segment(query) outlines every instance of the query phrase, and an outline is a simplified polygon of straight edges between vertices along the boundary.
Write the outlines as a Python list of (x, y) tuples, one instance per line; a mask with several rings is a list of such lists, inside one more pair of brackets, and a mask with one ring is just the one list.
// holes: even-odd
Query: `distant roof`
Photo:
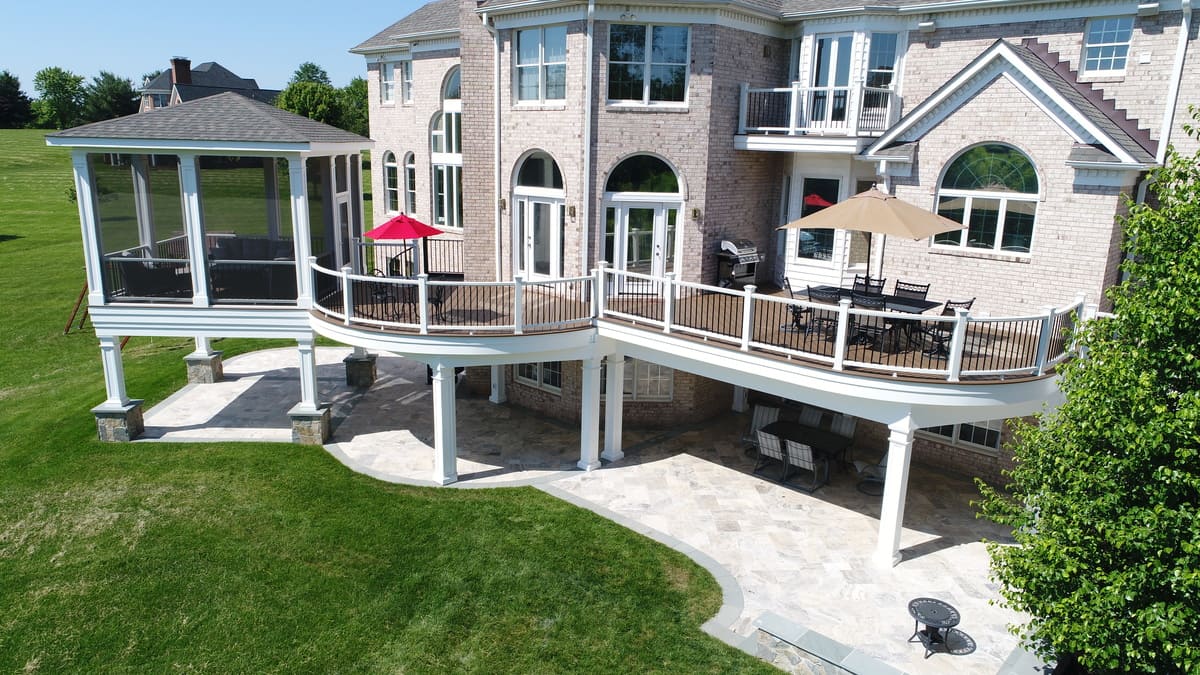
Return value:
[(459, 28), (459, 3), (455, 0), (433, 0), (350, 50), (355, 53), (376, 51), (391, 47), (411, 36), (441, 32), (456, 32)]
[[(225, 90), (240, 89), (259, 89), (256, 80), (249, 78), (242, 78), (226, 68), (215, 62), (204, 62), (191, 68), (191, 85), (198, 86), (221, 88)], [(172, 86), (171, 72), (169, 68), (161, 72), (143, 87), (143, 91), (170, 91)]]
[(225, 92), (233, 92), (264, 103), (272, 104), (281, 92), (277, 90), (234, 88), (212, 86), (184, 85), (175, 85), (175, 89), (178, 93), (181, 102), (186, 102), (196, 100)]
[(367, 147), (373, 142), (356, 134), (291, 113), (233, 92), (225, 92), (178, 105), (80, 126), (47, 135), (48, 141), (62, 139), (56, 145), (71, 146), (70, 139), (98, 139), (176, 141), (211, 141), (235, 143), (348, 143)]

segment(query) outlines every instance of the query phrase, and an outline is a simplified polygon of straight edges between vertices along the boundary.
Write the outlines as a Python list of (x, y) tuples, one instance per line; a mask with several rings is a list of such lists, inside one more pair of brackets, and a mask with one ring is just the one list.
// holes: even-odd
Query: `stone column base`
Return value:
[(135, 439), (144, 432), (144, 424), (142, 406), (143, 400), (130, 400), (127, 404), (121, 405), (103, 404), (92, 409), (96, 420), (99, 440), (106, 442), (127, 442)]
[(376, 361), (378, 356), (371, 354), (364, 356), (356, 356), (352, 354), (343, 359), (346, 369), (346, 384), (351, 387), (358, 388), (369, 388), (375, 383), (377, 376)]
[(315, 409), (298, 405), (288, 412), (292, 425), (292, 442), (307, 445), (321, 445), (331, 437), (331, 412), (328, 406), (320, 407)]
[(204, 384), (209, 384), (223, 381), (223, 352), (215, 351), (208, 354), (193, 353), (184, 357), (187, 368), (187, 379), (189, 383)]

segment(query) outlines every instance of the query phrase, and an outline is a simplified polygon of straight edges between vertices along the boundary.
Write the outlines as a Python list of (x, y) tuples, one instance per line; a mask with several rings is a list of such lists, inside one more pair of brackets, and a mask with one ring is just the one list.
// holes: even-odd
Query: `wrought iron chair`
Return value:
[[(782, 330), (791, 331), (807, 331), (807, 317), (813, 312), (810, 308), (797, 305), (787, 305), (791, 316), (791, 323), (780, 326)], [(792, 288), (789, 280), (785, 277), (783, 281), (784, 289), (788, 291), (789, 295), (793, 300), (797, 299), (796, 294)]]
[[(849, 343), (854, 344), (866, 344), (875, 345), (889, 328), (886, 318), (878, 316), (851, 315), (852, 319), (852, 331)], [(886, 311), (886, 300), (880, 295), (852, 292), (851, 299), (853, 308), (875, 311)]]
[[(815, 453), (811, 446), (789, 439), (784, 440), (788, 467), (795, 467), (812, 473), (812, 478), (809, 482), (800, 484), (794, 482), (788, 483), (806, 492), (813, 492), (829, 481), (829, 466), (826, 458)], [(785, 473), (784, 481), (790, 468)]]
[[(828, 334), (830, 330), (836, 329), (838, 319), (836, 311), (810, 308), (810, 317), (806, 333), (813, 333), (819, 326), (823, 326), (823, 333)], [(821, 289), (810, 285), (807, 290), (808, 297), (811, 302), (832, 305), (837, 305), (840, 300), (840, 294), (836, 289), (828, 290)]]
[[(947, 344), (953, 337), (953, 324), (946, 322), (938, 322), (925, 330), (932, 343), (930, 347), (924, 350), (923, 354), (935, 358), (947, 358), (949, 354)], [(956, 315), (955, 309), (963, 309), (970, 310), (976, 298), (963, 301), (957, 301), (947, 300), (943, 306), (941, 317), (952, 317)]]
[(927, 296), (930, 288), (930, 284), (919, 284), (897, 280), (894, 287), (893, 296), (900, 298), (911, 298), (924, 300)]
[(876, 295), (882, 295), (887, 279), (883, 278), (874, 279), (867, 275), (855, 275), (852, 291), (865, 294)]

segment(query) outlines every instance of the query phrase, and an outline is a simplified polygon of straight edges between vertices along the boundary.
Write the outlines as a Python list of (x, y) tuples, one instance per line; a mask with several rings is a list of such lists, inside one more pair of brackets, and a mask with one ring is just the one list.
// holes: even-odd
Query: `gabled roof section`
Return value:
[(181, 102), (192, 101), (230, 91), (263, 103), (272, 104), (281, 92), (277, 90), (234, 88), (211, 86), (201, 86), (193, 84), (188, 85), (178, 84), (174, 86)]
[(459, 3), (455, 0), (435, 0), (426, 4), (350, 50), (353, 53), (370, 53), (394, 48), (416, 36), (444, 33), (457, 33), (460, 27), (459, 16)]
[(47, 140), (53, 145), (72, 146), (71, 139), (100, 139), (120, 141), (159, 141), (285, 144), (315, 144), (348, 143), (367, 147), (373, 143), (364, 137), (274, 107), (233, 92), (225, 92), (186, 103), (76, 127), (47, 135)]
[[(247, 89), (255, 90), (259, 88), (255, 79), (251, 78), (242, 78), (218, 63), (214, 62), (204, 62), (190, 69), (192, 86), (212, 87), (224, 90)], [(162, 71), (142, 88), (142, 92), (168, 92), (172, 89), (171, 71), (169, 68)]]
[(1098, 105), (1092, 97), (1081, 92), (1079, 83), (1066, 80), (1058, 68), (1048, 65), (1044, 58), (1026, 46), (1011, 44), (1002, 39), (997, 41), (901, 119), (863, 152), (863, 156), (884, 158), (884, 150), (895, 144), (916, 142), (935, 126), (952, 115), (965, 102), (997, 78), (1007, 77), (1067, 132), (1078, 146), (1089, 146), (1114, 157), (1117, 164), (1139, 167), (1154, 165), (1155, 154), (1125, 128), (1129, 126), (1127, 119), (1118, 124), (1111, 115), (1115, 115), (1115, 107)]

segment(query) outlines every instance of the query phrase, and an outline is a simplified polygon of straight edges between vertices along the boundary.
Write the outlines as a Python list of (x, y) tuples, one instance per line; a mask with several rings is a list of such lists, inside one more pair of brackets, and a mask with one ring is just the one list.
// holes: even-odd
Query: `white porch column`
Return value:
[(581, 470), (590, 471), (600, 467), (599, 454), (600, 380), (601, 358), (591, 358), (583, 360), (582, 365), (583, 373), (581, 399), (581, 457), (577, 465)]
[(130, 402), (126, 392), (120, 343), (120, 339), (116, 337), (99, 337), (99, 339), (106, 389), (106, 399), (102, 407), (115, 408), (121, 408), (127, 406)]
[(302, 338), (297, 339), (301, 390), (301, 401), (288, 412), (292, 425), (292, 440), (296, 443), (312, 445), (324, 444), (331, 436), (331, 408), (327, 405), (322, 405), (318, 398), (317, 367), (315, 355), (315, 336), (309, 335)]
[(312, 303), (312, 274), (307, 263), (311, 255), (310, 230), (307, 194), (307, 177), (304, 157), (298, 156), (288, 157), (290, 207), (291, 209), (293, 236), (297, 263), (297, 306), (301, 308), (310, 308)]
[(433, 480), (439, 484), (446, 485), (457, 481), (456, 458), (457, 454), (456, 439), (455, 371), (453, 366), (440, 363), (433, 365), (433, 386), (435, 458)]
[(743, 413), (748, 410), (748, 391), (746, 387), (740, 386), (734, 386), (733, 391), (733, 396), (732, 409), (734, 412)]
[(297, 408), (315, 412), (319, 407), (317, 377), (314, 341), (313, 337), (305, 337), (297, 340), (298, 345), (299, 365), (301, 389), (301, 400)]
[(489, 401), (495, 404), (499, 404), (503, 403), (507, 400), (505, 379), (504, 376), (504, 366), (500, 365), (492, 365), (490, 368), (490, 379), (491, 383), (490, 390)]
[(136, 216), (138, 224), (139, 242), (147, 251), (150, 257), (157, 257), (156, 236), (153, 217), (152, 196), (150, 185), (149, 163), (146, 155), (133, 155), (131, 161), (131, 170), (134, 193), (134, 203)]
[(184, 357), (187, 368), (188, 383), (215, 383), (223, 380), (223, 369), (222, 352), (213, 350), (209, 338), (205, 336), (195, 336), (194, 341), (196, 350)]
[(91, 306), (104, 304), (103, 271), (102, 253), (98, 235), (99, 230), (94, 198), (95, 192), (87, 151), (76, 149), (72, 151), (72, 162), (82, 237), (86, 279), (89, 291), (88, 302)]
[(881, 568), (894, 567), (902, 558), (899, 550), (911, 459), (913, 437), (916, 427), (910, 415), (889, 425), (887, 464), (882, 502), (878, 542), (873, 561)]
[(623, 354), (617, 353), (608, 356), (607, 361), (605, 401), (604, 446), (602, 457), (609, 461), (616, 461), (624, 457), (622, 442), (623, 428), (623, 391), (625, 363)]
[(179, 173), (181, 184), (181, 198), (183, 206), (184, 229), (186, 233), (193, 287), (193, 306), (206, 307), (210, 305), (208, 277), (208, 270), (206, 264), (206, 246), (198, 169), (198, 158), (192, 153), (179, 153)]

